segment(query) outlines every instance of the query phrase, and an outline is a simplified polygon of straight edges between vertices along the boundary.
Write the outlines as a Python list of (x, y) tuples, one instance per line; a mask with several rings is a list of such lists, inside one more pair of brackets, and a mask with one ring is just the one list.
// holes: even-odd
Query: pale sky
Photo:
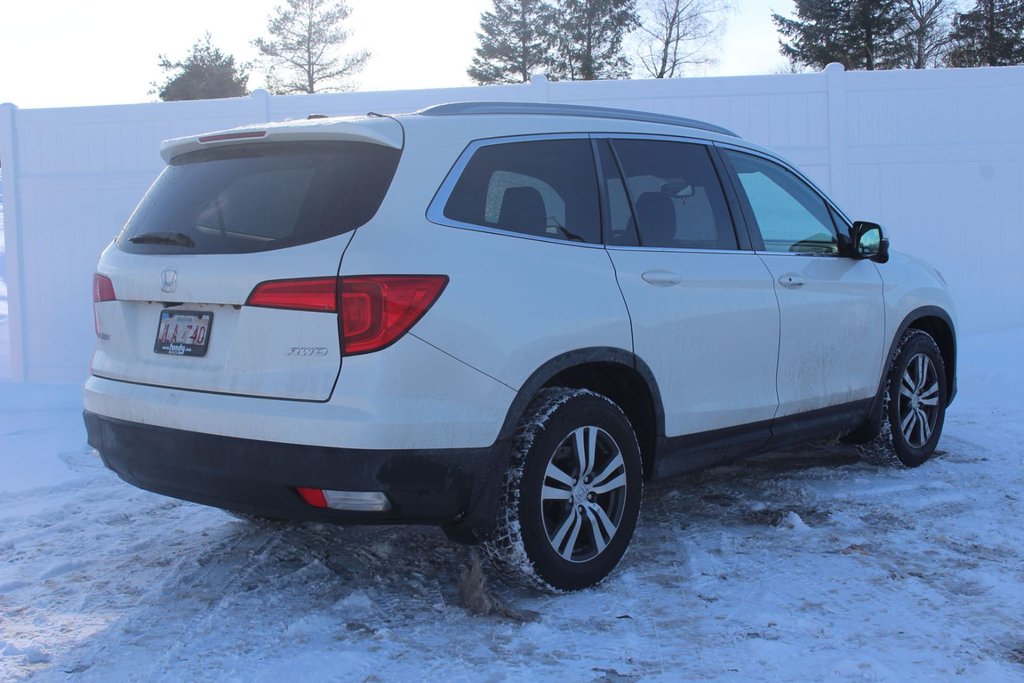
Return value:
[[(11, 102), (23, 108), (118, 104), (156, 101), (151, 84), (166, 79), (157, 65), (159, 53), (175, 61), (184, 57), (192, 44), (209, 30), (215, 46), (242, 61), (254, 60), (257, 54), (249, 41), (266, 33), (267, 18), (278, 0), (0, 0), (0, 102)], [(480, 14), (493, 6), (490, 0), (349, 0), (352, 48), (368, 48), (373, 54), (365, 70), (357, 77), (358, 90), (396, 90), (472, 85), (466, 73), (475, 51)], [(769, 73), (784, 65), (770, 17), (772, 9), (790, 15), (793, 0), (735, 0), (718, 53), (719, 64), (706, 70), (706, 75), (741, 75)], [(262, 86), (263, 78), (257, 67), (249, 81), (250, 90)]]

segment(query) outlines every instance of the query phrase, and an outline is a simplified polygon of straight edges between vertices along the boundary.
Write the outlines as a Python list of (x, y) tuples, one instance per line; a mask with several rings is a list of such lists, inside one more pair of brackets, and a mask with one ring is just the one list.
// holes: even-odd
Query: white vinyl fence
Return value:
[(23, 110), (9, 104), (0, 105), (0, 159), (4, 181), (12, 377), (32, 381), (76, 381), (85, 378), (93, 340), (91, 277), (97, 257), (121, 227), (144, 191), (163, 166), (157, 150), (163, 139), (250, 123), (302, 118), (311, 113), (336, 115), (409, 111), (440, 102), (472, 100), (548, 101), (630, 108), (694, 117), (723, 125), (751, 140), (770, 146), (800, 166), (855, 217), (885, 224), (894, 246), (935, 263), (949, 281), (958, 304), (962, 332), (991, 330), (1024, 323), (1024, 67), (918, 71), (846, 72), (835, 64), (821, 73), (748, 77), (554, 83), (539, 77), (527, 85), (410, 91), (273, 97), (262, 91), (237, 99), (78, 108)]

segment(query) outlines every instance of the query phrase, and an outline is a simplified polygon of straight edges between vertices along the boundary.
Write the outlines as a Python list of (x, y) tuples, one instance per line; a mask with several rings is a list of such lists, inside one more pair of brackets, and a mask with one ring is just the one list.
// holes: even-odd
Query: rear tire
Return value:
[(879, 432), (874, 438), (859, 448), (865, 460), (880, 465), (907, 468), (919, 466), (928, 460), (934, 452), (941, 434), (948, 394), (944, 363), (939, 347), (931, 336), (922, 330), (911, 328), (903, 334), (887, 376)]
[(514, 439), (511, 463), (499, 506), (496, 534), (481, 547), (496, 569), (508, 579), (547, 591), (572, 591), (589, 587), (601, 581), (618, 565), (633, 535), (639, 513), (643, 484), (641, 454), (634, 430), (622, 410), (607, 397), (584, 389), (551, 388), (541, 391), (528, 408)]

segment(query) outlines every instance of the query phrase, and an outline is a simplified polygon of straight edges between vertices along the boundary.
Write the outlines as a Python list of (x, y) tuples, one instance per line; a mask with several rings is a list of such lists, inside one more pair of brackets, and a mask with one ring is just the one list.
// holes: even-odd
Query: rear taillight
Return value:
[(436, 301), (448, 283), (448, 277), (444, 275), (366, 275), (358, 276), (316, 278), (270, 281), (258, 284), (247, 299), (246, 305), (251, 306), (320, 312), (337, 312), (339, 316), (339, 334), (343, 355), (358, 355), (380, 350), (394, 343), (412, 327)]
[(96, 303), (116, 300), (116, 297), (113, 286), (112, 281), (106, 276), (96, 273), (93, 278), (93, 301)]
[(93, 289), (94, 313), (94, 327), (97, 338), (107, 339), (101, 332), (99, 314), (96, 308), (96, 303), (111, 301), (115, 301), (116, 297), (113, 286), (112, 281), (106, 276), (96, 273), (93, 278), (92, 291)]
[(270, 281), (257, 285), (247, 299), (246, 305), (251, 306), (297, 310), (327, 312), (337, 312), (337, 277), (320, 278)]
[(351, 355), (367, 353), (382, 349), (393, 343), (408, 331), (436, 301), (448, 282), (448, 277), (441, 275), (403, 275), (383, 276), (376, 275), (346, 277), (340, 278), (341, 316), (341, 330), (344, 355)]

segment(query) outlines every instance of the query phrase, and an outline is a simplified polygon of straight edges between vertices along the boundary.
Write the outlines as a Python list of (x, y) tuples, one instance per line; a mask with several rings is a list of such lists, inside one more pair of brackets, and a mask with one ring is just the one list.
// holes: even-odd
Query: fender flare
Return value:
[(884, 401), (885, 386), (890, 368), (895, 358), (899, 342), (906, 330), (919, 320), (931, 317), (939, 318), (948, 326), (951, 335), (952, 347), (947, 370), (948, 388), (947, 406), (951, 403), (956, 393), (956, 329), (950, 316), (946, 310), (936, 306), (923, 306), (912, 310), (906, 315), (898, 327), (889, 345), (882, 368), (877, 390), (865, 422), (851, 433), (852, 443), (859, 443), (866, 439), (873, 438), (880, 428), (881, 422), (882, 405)]
[(633, 353), (616, 347), (591, 347), (575, 350), (561, 354), (547, 361), (531, 374), (520, 388), (508, 411), (498, 437), (499, 441), (510, 439), (514, 434), (531, 401), (540, 389), (559, 373), (577, 366), (592, 363), (611, 363), (624, 366), (636, 372), (646, 384), (653, 403), (655, 435), (656, 442), (660, 443), (664, 435), (664, 410), (660, 390), (653, 373), (645, 362)]
[(956, 374), (957, 348), (956, 329), (950, 316), (946, 310), (936, 306), (923, 306), (913, 310), (905, 316), (890, 343), (883, 367), (878, 389), (875, 400), (880, 402), (889, 368), (895, 357), (899, 341), (906, 330), (919, 320), (930, 317), (940, 318), (946, 325), (950, 331), (952, 345), (950, 359), (946, 359), (948, 384), (947, 406), (951, 403), (956, 393)]
[(613, 363), (635, 371), (647, 385), (653, 403), (654, 437), (652, 446), (657, 452), (664, 440), (664, 413), (660, 391), (653, 374), (647, 364), (631, 352), (616, 347), (590, 347), (563, 353), (547, 361), (533, 372), (522, 385), (508, 410), (501, 430), (490, 450), (491, 456), (487, 472), (477, 486), (464, 516), (460, 519), (442, 527), (449, 539), (462, 543), (475, 544), (489, 537), (495, 529), (499, 500), (511, 457), (512, 439), (529, 405), (538, 392), (554, 377), (566, 370), (589, 363)]

